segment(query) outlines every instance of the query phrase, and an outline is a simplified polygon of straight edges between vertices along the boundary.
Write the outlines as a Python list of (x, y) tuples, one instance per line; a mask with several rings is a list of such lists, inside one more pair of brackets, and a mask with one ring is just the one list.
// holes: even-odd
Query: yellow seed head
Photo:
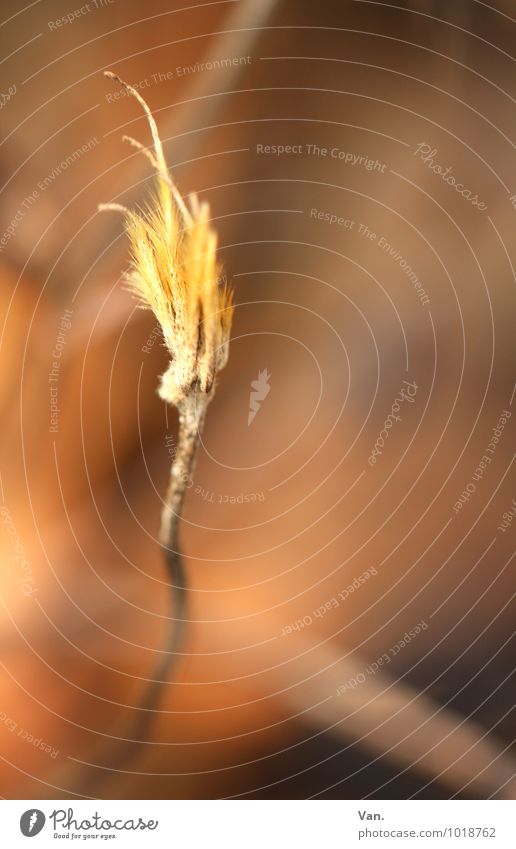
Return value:
[[(153, 136), (154, 152), (142, 149), (156, 169), (156, 189), (145, 207), (138, 210), (128, 210), (115, 204), (101, 207), (123, 209), (131, 252), (130, 287), (144, 306), (151, 309), (161, 326), (166, 346), (171, 356), (170, 365), (161, 379), (159, 394), (165, 400), (176, 405), (195, 392), (210, 395), (216, 374), (227, 362), (233, 310), (232, 292), (220, 283), (221, 267), (217, 259), (217, 236), (210, 224), (210, 211), (207, 203), (199, 203), (195, 196), (191, 197), (191, 205), (188, 209), (169, 175), (155, 123), (148, 107), (137, 91), (109, 72), (105, 75), (119, 81), (141, 104), (145, 110)], [(127, 139), (134, 146), (142, 150), (140, 143)]]

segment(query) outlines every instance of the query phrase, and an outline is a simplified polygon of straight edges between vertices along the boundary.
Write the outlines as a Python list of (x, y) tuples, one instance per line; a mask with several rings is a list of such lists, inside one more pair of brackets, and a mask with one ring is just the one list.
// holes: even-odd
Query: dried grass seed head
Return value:
[(117, 204), (106, 204), (99, 208), (119, 209), (124, 212), (131, 253), (131, 269), (128, 279), (131, 290), (136, 294), (143, 306), (151, 309), (161, 325), (165, 343), (171, 357), (170, 365), (161, 379), (159, 394), (166, 401), (178, 405), (188, 397), (202, 393), (208, 398), (212, 390), (216, 373), (226, 365), (229, 351), (229, 341), (233, 312), (232, 292), (220, 283), (221, 267), (217, 259), (217, 236), (210, 224), (210, 211), (207, 202), (200, 203), (195, 195), (191, 196), (189, 210), (169, 175), (155, 121), (145, 101), (136, 90), (111, 72), (105, 72), (106, 76), (119, 82), (143, 107), (152, 133), (154, 150), (150, 151), (131, 138), (124, 137), (130, 144), (143, 152), (151, 162), (156, 172), (156, 187), (145, 208), (131, 211)]

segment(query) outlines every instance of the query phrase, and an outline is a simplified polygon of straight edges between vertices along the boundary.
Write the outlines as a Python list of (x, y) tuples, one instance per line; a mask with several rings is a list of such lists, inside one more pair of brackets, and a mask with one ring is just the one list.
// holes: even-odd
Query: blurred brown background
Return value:
[[(274, 0), (201, 3), (43, 0), (26, 7), (9, 0), (2, 5), (1, 278), (1, 624), (0, 793), (9, 798), (96, 796), (140, 798), (287, 797), (386, 798), (513, 795), (514, 672), (514, 483), (515, 131), (515, 23), (509, 2), (388, 3)], [(169, 598), (156, 537), (177, 420), (154, 392), (167, 360), (151, 315), (138, 309), (120, 281), (129, 259), (119, 216), (95, 212), (98, 202), (139, 203), (152, 178), (147, 161), (120, 141), (125, 132), (149, 144), (149, 132), (138, 106), (101, 75), (107, 68), (136, 84), (154, 112), (174, 176), (184, 194), (194, 190), (211, 203), (226, 271), (235, 288), (237, 305), (230, 359), (212, 404), (182, 529), (191, 589), (190, 630), (176, 685), (168, 688), (147, 743), (134, 747), (134, 759), (119, 773), (105, 768), (105, 754), (116, 739), (129, 737), (138, 702), (164, 642)], [(404, 402), (375, 465), (367, 463), (404, 380), (417, 384), (414, 402)], [(422, 143), (486, 208), (479, 209), (436, 174), (416, 151)], [(251, 384), (266, 368), (271, 390), (248, 426)], [(339, 594), (372, 567), (376, 571), (344, 600)], [(295, 145), (299, 153), (259, 153), (259, 146)], [(406, 633), (423, 621), (427, 627), (395, 652)], [(410, 266), (428, 297), (424, 304), (404, 265)], [(485, 454), (504, 410), (508, 412), (492, 452)], [(459, 511), (453, 509), (468, 484), (475, 487)], [(377, 672), (366, 671), (385, 654), (390, 658)], [(369, 171), (360, 156), (380, 164)]]

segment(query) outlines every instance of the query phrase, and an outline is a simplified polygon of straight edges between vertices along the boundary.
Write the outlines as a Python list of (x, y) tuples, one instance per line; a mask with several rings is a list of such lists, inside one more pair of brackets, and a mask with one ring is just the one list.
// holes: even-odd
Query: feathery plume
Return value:
[(150, 151), (134, 139), (124, 136), (124, 140), (146, 155), (156, 172), (156, 189), (142, 210), (129, 210), (114, 204), (101, 205), (100, 209), (117, 209), (124, 212), (130, 244), (132, 265), (129, 277), (130, 287), (144, 306), (152, 310), (161, 326), (165, 343), (171, 356), (169, 368), (162, 377), (159, 393), (164, 400), (177, 406), (192, 395), (210, 396), (216, 373), (224, 367), (228, 358), (230, 333), (233, 311), (232, 294), (226, 285), (220, 285), (222, 270), (217, 258), (217, 236), (210, 224), (210, 211), (207, 202), (200, 203), (195, 195), (191, 197), (189, 210), (169, 174), (155, 121), (145, 101), (136, 90), (111, 72), (105, 72), (106, 76), (120, 83), (143, 106), (151, 131), (154, 150)]

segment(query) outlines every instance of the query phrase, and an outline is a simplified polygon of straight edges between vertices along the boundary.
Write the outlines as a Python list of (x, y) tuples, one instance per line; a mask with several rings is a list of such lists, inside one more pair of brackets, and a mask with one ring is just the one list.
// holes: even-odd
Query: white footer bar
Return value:
[(512, 849), (516, 846), (516, 803), (509, 801), (276, 801), (190, 801), (115, 800), (111, 801), (20, 801), (2, 800), (0, 804), (1, 845), (7, 847), (37, 847), (78, 845), (126, 847), (201, 849), (281, 849), (286, 846), (295, 849), (348, 849), (352, 847), (403, 847), (407, 849), (429, 849), (436, 846)]

